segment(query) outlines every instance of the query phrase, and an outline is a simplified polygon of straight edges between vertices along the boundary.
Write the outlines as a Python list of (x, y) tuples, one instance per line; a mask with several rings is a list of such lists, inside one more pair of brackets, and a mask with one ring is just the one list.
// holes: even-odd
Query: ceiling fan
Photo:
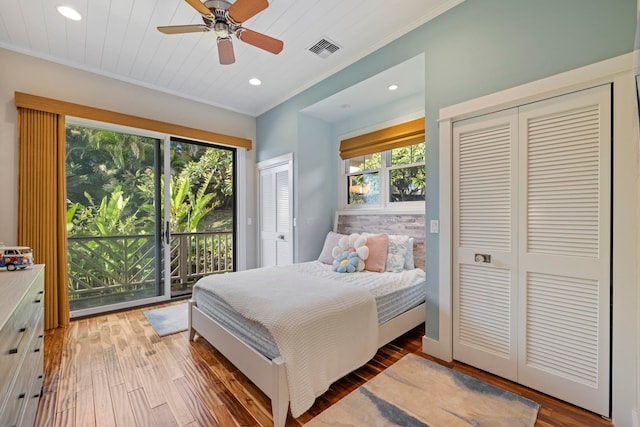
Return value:
[(279, 40), (258, 32), (253, 31), (242, 27), (242, 23), (254, 16), (269, 6), (268, 0), (237, 0), (233, 3), (223, 0), (210, 0), (203, 3), (198, 0), (184, 0), (202, 15), (204, 24), (168, 26), (160, 26), (156, 29), (165, 34), (175, 34), (213, 31), (217, 36), (217, 45), (220, 64), (224, 65), (233, 64), (235, 60), (231, 37), (232, 33), (241, 41), (275, 54), (281, 53), (283, 46), (283, 42)]

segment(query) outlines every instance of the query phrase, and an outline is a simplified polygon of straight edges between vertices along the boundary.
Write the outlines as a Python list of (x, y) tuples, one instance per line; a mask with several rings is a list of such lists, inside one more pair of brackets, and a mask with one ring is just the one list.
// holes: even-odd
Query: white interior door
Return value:
[(259, 189), (260, 231), (260, 266), (288, 265), (293, 263), (293, 214), (292, 197), (293, 191), (292, 156), (284, 156), (286, 157), (258, 163)]
[(519, 188), (520, 200), (519, 285), (519, 382), (598, 413), (609, 415), (610, 319), (611, 155), (611, 88), (607, 85), (520, 107), (520, 146)]
[(517, 304), (517, 216), (516, 172), (517, 160), (517, 108), (474, 119), (466, 120), (454, 124), (454, 238), (454, 339), (453, 344), (454, 358), (500, 376), (516, 381), (517, 377)]

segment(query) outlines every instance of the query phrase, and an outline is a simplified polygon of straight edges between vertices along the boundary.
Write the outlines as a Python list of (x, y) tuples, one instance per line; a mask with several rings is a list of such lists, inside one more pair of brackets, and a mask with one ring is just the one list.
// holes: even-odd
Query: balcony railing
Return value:
[[(162, 280), (164, 264), (162, 260), (163, 250), (156, 245), (156, 237), (152, 235), (118, 235), (120, 236), (68, 237), (69, 287), (69, 298), (72, 311), (155, 296), (163, 294)], [(172, 296), (190, 293), (193, 284), (200, 278), (206, 275), (233, 271), (233, 232), (195, 232), (193, 233), (172, 233), (170, 241), (170, 275)]]

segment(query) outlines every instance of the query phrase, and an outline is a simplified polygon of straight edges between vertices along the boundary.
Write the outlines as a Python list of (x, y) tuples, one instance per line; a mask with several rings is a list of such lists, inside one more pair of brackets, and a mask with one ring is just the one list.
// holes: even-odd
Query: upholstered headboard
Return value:
[(345, 234), (366, 232), (375, 233), (382, 233), (402, 235), (407, 235), (414, 238), (414, 246), (413, 250), (415, 266), (424, 270), (426, 266), (425, 237), (425, 221), (424, 214), (400, 214), (396, 213), (390, 214), (382, 213), (378, 212), (374, 213), (346, 211), (337, 211), (334, 223), (334, 231), (340, 233)]

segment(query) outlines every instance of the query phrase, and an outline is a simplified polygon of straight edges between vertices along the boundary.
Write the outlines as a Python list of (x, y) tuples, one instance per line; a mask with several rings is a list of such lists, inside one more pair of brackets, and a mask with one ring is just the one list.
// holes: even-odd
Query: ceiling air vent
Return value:
[(313, 53), (321, 57), (322, 58), (326, 58), (333, 53), (340, 49), (340, 46), (331, 41), (327, 38), (322, 38), (322, 39), (309, 48), (308, 50)]

